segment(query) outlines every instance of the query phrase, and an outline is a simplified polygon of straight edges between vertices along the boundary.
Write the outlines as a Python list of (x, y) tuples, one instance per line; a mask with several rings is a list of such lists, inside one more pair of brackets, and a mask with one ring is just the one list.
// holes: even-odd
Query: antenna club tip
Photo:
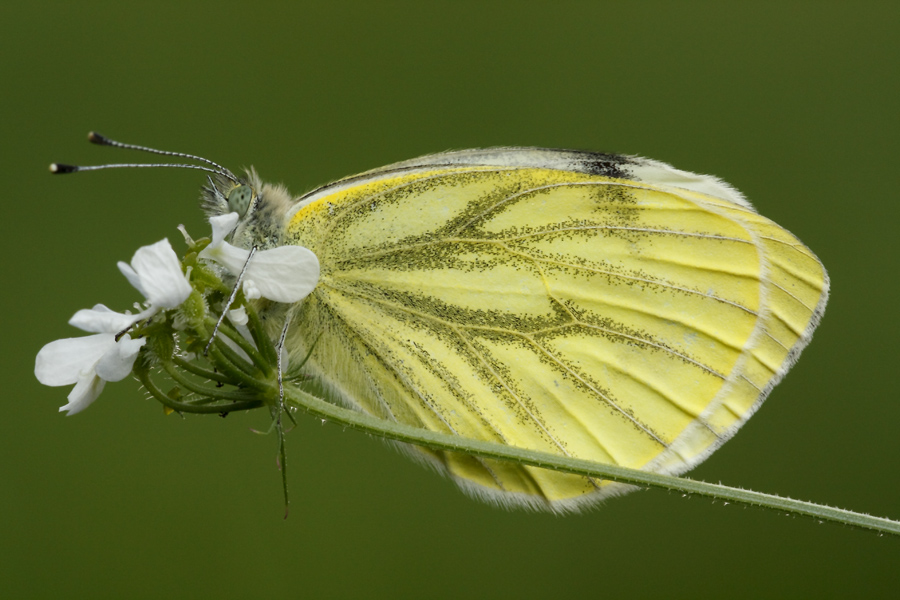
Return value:
[(94, 131), (90, 131), (88, 135), (88, 141), (92, 143), (97, 144), (103, 145), (108, 144), (109, 140), (104, 136)]
[(49, 167), (50, 172), (54, 174), (63, 174), (77, 172), (80, 168), (76, 166), (57, 163), (52, 163)]

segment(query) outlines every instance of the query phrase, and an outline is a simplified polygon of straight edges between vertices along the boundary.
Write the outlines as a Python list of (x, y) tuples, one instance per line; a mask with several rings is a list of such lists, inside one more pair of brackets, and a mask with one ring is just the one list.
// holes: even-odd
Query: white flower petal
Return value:
[(135, 286), (142, 291), (152, 306), (157, 308), (170, 309), (177, 307), (189, 296), (192, 290), (181, 269), (181, 264), (167, 238), (154, 244), (138, 248), (132, 260), (132, 265), (140, 280), (140, 286)]
[(258, 252), (253, 256), (247, 270), (246, 277), (252, 281), (263, 297), (277, 302), (290, 303), (297, 302), (311, 293), (317, 284), (320, 272), (319, 261), (313, 252), (303, 246), (282, 246)]
[(122, 331), (134, 324), (138, 319), (133, 315), (119, 313), (114, 311), (101, 304), (97, 304), (91, 309), (84, 309), (80, 310), (69, 320), (69, 324), (88, 332), (97, 333), (117, 333)]
[(226, 214), (212, 217), (208, 220), (212, 228), (212, 239), (211, 246), (217, 246), (224, 242), (224, 238), (236, 228), (240, 218), (237, 212), (233, 212)]
[(137, 272), (129, 264), (122, 261), (117, 262), (117, 266), (122, 274), (126, 277), (130, 284), (134, 287), (146, 298), (147, 294), (142, 285), (141, 279)]
[(114, 348), (116, 343), (114, 334), (108, 333), (99, 333), (89, 336), (57, 340), (45, 345), (39, 352), (36, 358), (35, 369), (35, 376), (43, 385), (54, 386), (69, 385), (78, 382), (85, 372), (93, 372), (93, 368), (106, 352)]
[(129, 335), (124, 335), (109, 351), (105, 353), (97, 363), (95, 369), (96, 374), (105, 381), (120, 381), (128, 376), (131, 372), (136, 358), (140, 349), (145, 343), (145, 339), (132, 340)]
[(234, 275), (240, 274), (249, 255), (249, 251), (226, 242), (222, 242), (216, 245), (211, 244), (199, 253), (199, 258), (209, 260), (213, 260), (225, 267), (230, 272)]
[(78, 381), (68, 396), (68, 404), (59, 409), (60, 412), (67, 411), (68, 416), (74, 415), (88, 407), (101, 393), (106, 383), (103, 379), (93, 374), (89, 374)]

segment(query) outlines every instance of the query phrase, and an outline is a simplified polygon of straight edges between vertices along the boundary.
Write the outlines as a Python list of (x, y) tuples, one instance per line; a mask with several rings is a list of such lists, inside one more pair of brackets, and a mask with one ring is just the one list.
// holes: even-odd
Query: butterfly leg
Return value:
[(204, 357), (208, 354), (209, 349), (216, 337), (218, 331), (227, 313), (234, 301), (250, 262), (257, 250), (257, 246), (254, 245), (251, 249), (247, 258), (236, 281), (229, 297), (214, 328), (213, 332), (204, 350)]

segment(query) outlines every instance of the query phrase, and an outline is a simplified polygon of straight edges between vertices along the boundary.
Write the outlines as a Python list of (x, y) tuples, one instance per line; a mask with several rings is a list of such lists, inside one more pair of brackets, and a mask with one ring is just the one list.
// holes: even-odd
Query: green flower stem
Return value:
[[(230, 348), (226, 345), (222, 345), (223, 350), (234, 354), (228, 358), (237, 364), (247, 365), (245, 371), (248, 373), (252, 373), (257, 369), (265, 373), (269, 371), (272, 363), (268, 362), (246, 338), (224, 321), (223, 321), (218, 330), (219, 334), (224, 334), (249, 356), (254, 366), (252, 366)], [(211, 332), (215, 326), (215, 320), (208, 318), (206, 324)]]
[[(262, 374), (258, 371), (254, 373), (247, 373), (235, 365), (235, 360), (247, 366), (251, 366), (240, 357), (237, 353), (222, 342), (217, 341), (209, 348), (209, 355), (216, 367), (225, 374), (231, 377), (230, 385), (239, 385), (271, 395), (270, 387), (271, 383), (261, 379)], [(279, 396), (276, 391), (275, 397)]]
[(269, 338), (257, 312), (249, 302), (245, 306), (248, 317), (248, 327), (256, 345), (262, 355), (269, 365), (277, 364), (277, 355), (273, 343)]
[(289, 404), (303, 409), (317, 417), (378, 436), (434, 449), (445, 450), (492, 459), (506, 460), (548, 469), (642, 486), (658, 487), (687, 494), (701, 495), (724, 501), (765, 508), (826, 521), (835, 522), (889, 534), (900, 535), (900, 522), (802, 501), (683, 478), (663, 475), (524, 449), (434, 432), (381, 419), (335, 405), (292, 386), (285, 385), (285, 400)]
[(136, 369), (133, 371), (147, 391), (156, 398), (159, 402), (177, 412), (220, 414), (224, 412), (230, 412), (240, 410), (249, 410), (261, 407), (263, 403), (257, 400), (249, 400), (234, 402), (230, 405), (208, 406), (197, 406), (189, 403), (185, 403), (172, 399), (161, 390), (156, 385), (151, 379), (148, 371), (144, 369)]
[[(209, 354), (207, 358), (225, 377), (225, 382), (235, 386), (242, 385), (251, 389), (262, 390), (267, 386), (256, 379), (261, 375), (260, 371), (229, 347), (222, 340), (216, 339), (209, 349)], [(208, 329), (201, 324), (195, 328), (195, 333), (199, 339), (208, 339), (211, 335), (211, 327)]]
[[(173, 363), (166, 361), (160, 361), (161, 365), (167, 374), (181, 387), (191, 392), (209, 398), (209, 402), (220, 401), (232, 401), (236, 402), (247, 401), (249, 398), (247, 393), (226, 390), (214, 388), (199, 384), (186, 378), (175, 366)], [(205, 403), (201, 401), (200, 404)]]
[(184, 359), (176, 354), (172, 356), (173, 363), (180, 368), (193, 374), (203, 378), (221, 383), (229, 383), (230, 381), (228, 377), (219, 372), (201, 367), (193, 362)]
[[(229, 378), (229, 384), (237, 380), (253, 388), (259, 388), (256, 378), (261, 372), (265, 373), (268, 369), (259, 369), (245, 359), (218, 337), (210, 347), (208, 359), (215, 367)], [(209, 340), (216, 322), (210, 318), (201, 326), (196, 326), (196, 335), (201, 339)], [(228, 332), (229, 328), (224, 325), (219, 331)]]
[(245, 383), (254, 384), (261, 371), (251, 363), (247, 361), (234, 350), (221, 340), (217, 339), (210, 348), (209, 357), (216, 368), (220, 370), (224, 373), (233, 374), (238, 371), (243, 375), (237, 378)]

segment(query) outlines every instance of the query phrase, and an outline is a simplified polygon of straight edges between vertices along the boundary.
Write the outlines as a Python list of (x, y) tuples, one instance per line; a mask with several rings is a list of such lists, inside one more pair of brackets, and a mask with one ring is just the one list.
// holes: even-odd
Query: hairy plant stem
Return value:
[(317, 417), (377, 436), (434, 449), (451, 451), (484, 458), (504, 460), (565, 472), (641, 486), (655, 487), (688, 494), (705, 496), (722, 501), (769, 509), (791, 514), (810, 517), (819, 521), (828, 521), (900, 536), (900, 522), (803, 501), (684, 478), (664, 475), (556, 455), (434, 432), (378, 418), (338, 406), (292, 386), (285, 385), (285, 403), (304, 410)]

